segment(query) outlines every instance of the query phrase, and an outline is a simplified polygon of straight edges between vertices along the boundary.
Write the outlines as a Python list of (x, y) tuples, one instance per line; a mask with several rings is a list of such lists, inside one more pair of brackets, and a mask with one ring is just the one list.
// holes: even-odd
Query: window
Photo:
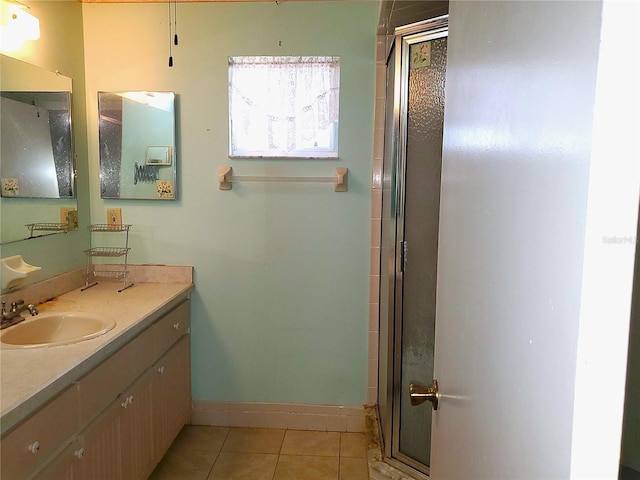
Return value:
[(230, 157), (251, 157), (338, 158), (339, 68), (339, 57), (229, 57)]

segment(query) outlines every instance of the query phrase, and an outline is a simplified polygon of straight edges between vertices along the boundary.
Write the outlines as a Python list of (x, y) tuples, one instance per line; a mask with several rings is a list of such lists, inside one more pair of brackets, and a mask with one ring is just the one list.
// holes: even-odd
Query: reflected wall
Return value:
[[(30, 281), (34, 282), (85, 266), (85, 251), (89, 246), (89, 236), (86, 226), (89, 222), (87, 167), (86, 110), (84, 64), (82, 3), (70, 1), (46, 2), (45, 1), (24, 1), (30, 8), (29, 12), (40, 20), (41, 36), (39, 40), (26, 42), (21, 50), (4, 54), (52, 72), (59, 71), (62, 75), (71, 79), (73, 84), (72, 108), (76, 167), (76, 191), (80, 229), (65, 234), (49, 235), (0, 245), (0, 255), (4, 257), (21, 254), (28, 263), (41, 266), (42, 270)], [(5, 221), (3, 217), (1, 227), (4, 231)], [(5, 211), (0, 204), (0, 215)], [(13, 201), (26, 201), (26, 199), (13, 199)], [(4, 82), (5, 72), (2, 72)]]

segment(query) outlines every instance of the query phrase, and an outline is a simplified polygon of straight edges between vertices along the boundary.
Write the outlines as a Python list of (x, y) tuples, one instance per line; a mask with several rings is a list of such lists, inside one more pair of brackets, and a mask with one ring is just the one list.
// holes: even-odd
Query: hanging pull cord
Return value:
[(174, 45), (178, 46), (178, 42), (177, 23), (177, 0), (174, 0)]
[(169, 0), (168, 4), (169, 22), (169, 58), (168, 65), (169, 67), (173, 67), (172, 45), (171, 36), (172, 38), (172, 16), (171, 1)]

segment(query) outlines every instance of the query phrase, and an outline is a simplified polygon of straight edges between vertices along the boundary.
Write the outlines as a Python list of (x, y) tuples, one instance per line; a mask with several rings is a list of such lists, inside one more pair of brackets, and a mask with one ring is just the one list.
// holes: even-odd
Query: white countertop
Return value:
[(0, 427), (3, 434), (54, 396), (95, 367), (160, 317), (186, 299), (194, 288), (192, 283), (138, 283), (118, 294), (122, 282), (101, 282), (86, 291), (74, 290), (38, 306), (40, 313), (53, 312), (84, 312), (112, 318), (117, 322), (115, 328), (101, 336), (74, 344), (36, 348), (17, 348), (0, 345)]

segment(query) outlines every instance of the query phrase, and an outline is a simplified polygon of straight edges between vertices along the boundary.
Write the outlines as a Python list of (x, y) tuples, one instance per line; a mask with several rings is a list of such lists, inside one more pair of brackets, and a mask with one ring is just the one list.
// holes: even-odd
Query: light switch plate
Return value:
[(111, 208), (107, 209), (107, 223), (110, 225), (121, 225), (122, 223), (122, 212), (120, 208)]
[(69, 212), (67, 212), (67, 231), (76, 230), (78, 229), (78, 211), (76, 210), (69, 210)]
[(71, 212), (75, 212), (75, 224), (76, 222), (75, 228), (78, 228), (78, 213), (75, 208), (71, 207), (60, 207), (60, 223), (68, 225), (68, 230), (74, 230), (73, 225), (73, 221), (74, 219), (70, 217)]
[(60, 207), (60, 223), (63, 224), (68, 224), (69, 220), (69, 212), (74, 210), (74, 208), (70, 207)]

